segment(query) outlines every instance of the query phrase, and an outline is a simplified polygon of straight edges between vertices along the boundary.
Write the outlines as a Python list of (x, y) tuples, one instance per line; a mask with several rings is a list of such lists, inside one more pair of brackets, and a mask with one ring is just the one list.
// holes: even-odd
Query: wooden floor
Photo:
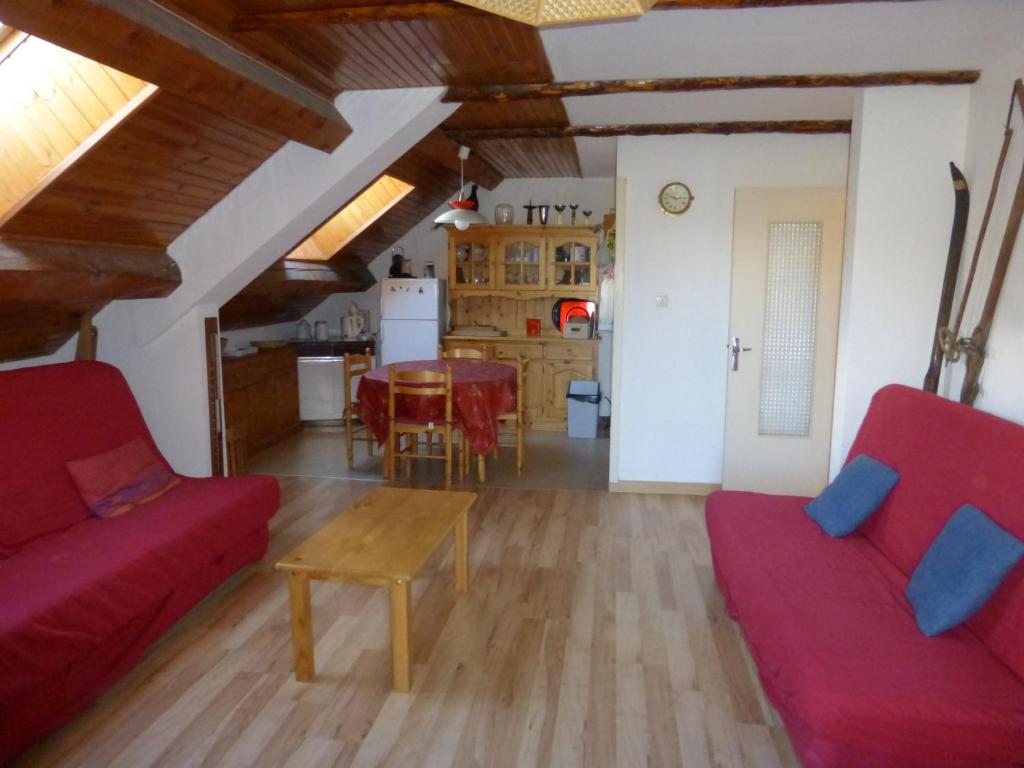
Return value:
[(318, 678), (311, 684), (296, 683), (291, 676), (287, 592), (283, 577), (269, 569), (276, 559), (323, 524), (337, 510), (369, 490), (367, 482), (282, 477), (283, 507), (272, 523), (271, 549), (264, 561), (235, 577), (178, 623), (137, 668), (88, 711), (22, 757), (21, 765), (156, 766), (558, 766), (754, 766), (797, 766), (784, 730), (765, 701), (736, 626), (726, 617), (712, 575), (700, 498), (484, 488), (471, 517), (469, 594), (455, 599), (450, 546), (443, 549), (414, 585), (414, 686), (412, 694), (392, 693), (385, 589), (317, 582), (312, 590)]

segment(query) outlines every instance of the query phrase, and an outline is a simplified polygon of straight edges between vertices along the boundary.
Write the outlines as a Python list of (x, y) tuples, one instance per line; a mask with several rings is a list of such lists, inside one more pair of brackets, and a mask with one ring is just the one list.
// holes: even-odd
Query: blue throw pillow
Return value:
[(974, 506), (966, 504), (953, 515), (933, 542), (914, 571), (905, 594), (914, 608), (917, 625), (925, 635), (934, 636), (958, 625), (978, 611), (996, 590), (1010, 571), (1024, 557), (1024, 543), (1002, 528)]
[(898, 473), (891, 468), (861, 453), (847, 464), (819, 496), (806, 505), (805, 510), (827, 534), (833, 537), (842, 537), (853, 532), (880, 506), (899, 479)]

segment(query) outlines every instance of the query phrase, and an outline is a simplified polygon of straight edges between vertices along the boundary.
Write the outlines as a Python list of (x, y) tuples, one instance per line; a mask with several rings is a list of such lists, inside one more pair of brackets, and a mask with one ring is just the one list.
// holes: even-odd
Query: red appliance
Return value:
[(552, 319), (557, 329), (561, 331), (566, 320), (570, 318), (582, 318), (589, 321), (596, 310), (596, 306), (595, 302), (583, 300), (569, 299), (561, 299), (555, 302), (552, 315)]

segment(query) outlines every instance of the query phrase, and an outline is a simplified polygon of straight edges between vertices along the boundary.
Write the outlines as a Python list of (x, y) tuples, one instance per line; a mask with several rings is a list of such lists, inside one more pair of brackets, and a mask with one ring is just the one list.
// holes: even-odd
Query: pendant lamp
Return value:
[(452, 224), (460, 231), (468, 229), (471, 224), (488, 224), (487, 219), (478, 212), (472, 209), (473, 202), (464, 199), (464, 162), (470, 154), (470, 148), (461, 145), (459, 149), (460, 169), (460, 187), (458, 200), (449, 201), (450, 210), (443, 213), (434, 220), (434, 224)]

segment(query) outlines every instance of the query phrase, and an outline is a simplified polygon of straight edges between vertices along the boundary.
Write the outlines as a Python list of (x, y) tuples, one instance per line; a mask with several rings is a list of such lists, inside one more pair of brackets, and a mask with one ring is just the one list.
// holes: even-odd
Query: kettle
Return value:
[(315, 341), (325, 342), (329, 340), (329, 329), (327, 321), (321, 321), (316, 321), (314, 328)]
[(342, 324), (343, 338), (346, 340), (355, 340), (359, 338), (364, 329), (364, 319), (360, 314), (342, 316)]
[(303, 319), (299, 321), (297, 328), (297, 339), (300, 341), (310, 341), (312, 338), (312, 332), (310, 323), (307, 320)]

